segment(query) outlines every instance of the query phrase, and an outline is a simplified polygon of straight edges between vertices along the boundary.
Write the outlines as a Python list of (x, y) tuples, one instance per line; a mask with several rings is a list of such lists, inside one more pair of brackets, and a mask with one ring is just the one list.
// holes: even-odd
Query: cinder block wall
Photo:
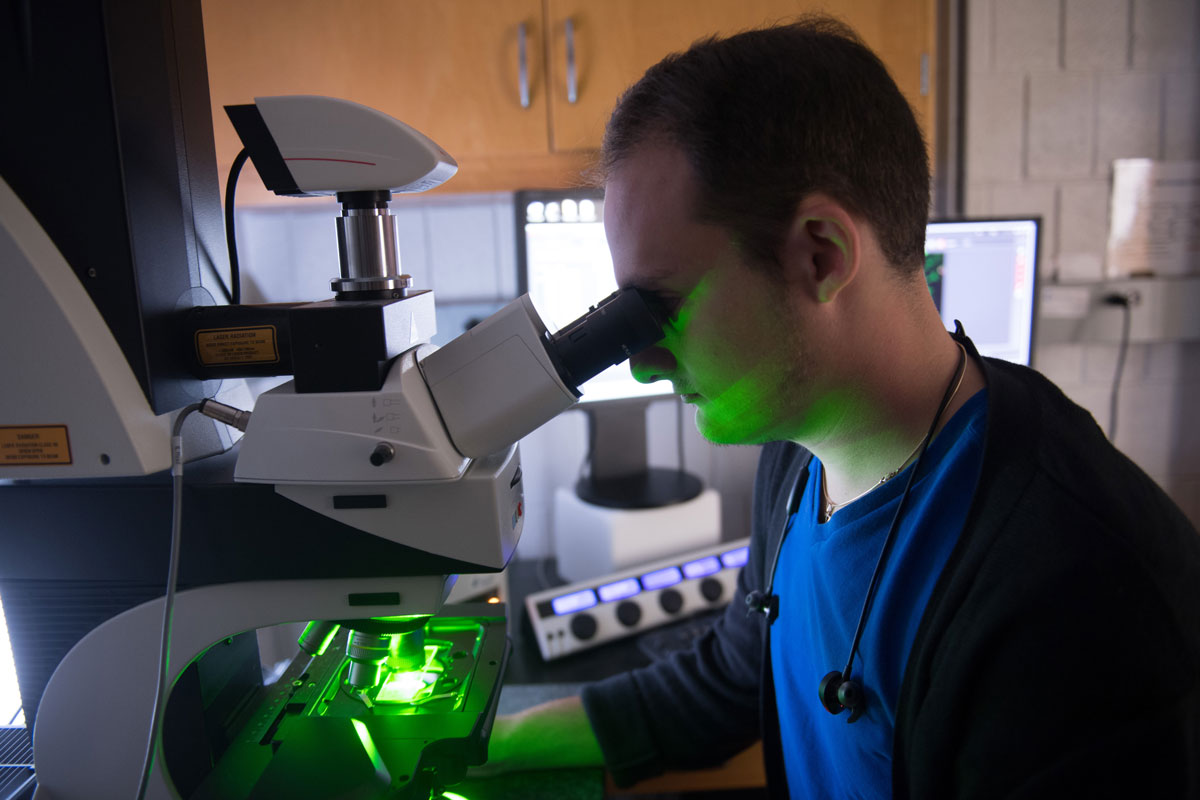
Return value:
[[(971, 215), (1041, 214), (1044, 221), (1042, 253), (1045, 277), (1063, 283), (1101, 281), (1108, 230), (1111, 163), (1115, 158), (1200, 159), (1200, 3), (1196, 0), (965, 0), (967, 23), (965, 211)], [(1200, 342), (1164, 342), (1130, 346), (1120, 391), (1116, 444), (1159, 482), (1200, 526)], [(1090, 411), (1103, 428), (1109, 426), (1109, 401), (1118, 350), (1113, 344), (1038, 342), (1034, 365)]]

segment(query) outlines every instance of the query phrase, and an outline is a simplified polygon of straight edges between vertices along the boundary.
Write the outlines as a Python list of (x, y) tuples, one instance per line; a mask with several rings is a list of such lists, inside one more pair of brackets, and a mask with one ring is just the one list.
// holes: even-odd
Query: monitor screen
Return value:
[[(517, 192), (515, 200), (518, 279), (518, 293), (527, 293), (548, 329), (554, 332), (586, 313), (590, 307), (618, 289), (603, 226), (603, 191), (598, 189), (575, 189), (571, 190)], [(609, 368), (582, 386), (582, 402), (588, 402), (663, 395), (671, 393), (671, 384), (667, 380), (645, 385), (634, 380), (626, 362)]]
[(1034, 218), (1019, 219), (984, 219), (930, 222), (927, 226), (925, 249), (925, 272), (930, 291), (947, 328), (953, 329), (955, 320), (960, 320), (980, 353), (1022, 364), (1030, 365), (1035, 316), (1039, 219)]

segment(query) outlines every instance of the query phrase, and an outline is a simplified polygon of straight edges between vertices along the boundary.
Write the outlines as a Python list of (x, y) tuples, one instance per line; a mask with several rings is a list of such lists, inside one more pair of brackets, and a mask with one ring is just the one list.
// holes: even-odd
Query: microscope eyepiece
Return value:
[(654, 295), (639, 289), (626, 289), (615, 292), (591, 308), (588, 312), (549, 337), (547, 348), (564, 382), (576, 388), (606, 369), (635, 355), (663, 338), (663, 324), (667, 316), (661, 304)]
[(654, 294), (635, 289), (617, 291), (553, 335), (549, 333), (526, 294), (418, 362), (445, 427), (459, 452), (468, 457), (481, 458), (505, 449), (579, 400), (579, 386), (607, 368), (625, 360), (662, 339), (666, 312)]

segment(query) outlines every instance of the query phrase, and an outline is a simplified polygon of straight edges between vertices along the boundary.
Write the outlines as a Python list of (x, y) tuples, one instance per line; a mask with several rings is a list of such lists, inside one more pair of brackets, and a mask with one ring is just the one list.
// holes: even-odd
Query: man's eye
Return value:
[(667, 322), (675, 321), (684, 301), (683, 297), (670, 293), (646, 289), (639, 289), (639, 292), (651, 307)]
[(663, 311), (670, 319), (674, 320), (678, 313), (683, 303), (683, 298), (678, 296), (656, 293), (656, 298)]

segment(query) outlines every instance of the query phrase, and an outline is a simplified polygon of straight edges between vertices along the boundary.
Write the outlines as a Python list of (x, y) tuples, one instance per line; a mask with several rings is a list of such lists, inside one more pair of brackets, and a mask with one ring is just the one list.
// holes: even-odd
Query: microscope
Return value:
[[(424, 191), (449, 179), (457, 168), (452, 158), (424, 135), (370, 108), (322, 96), (265, 97), (226, 110), (267, 188), (286, 196), (337, 195), (340, 269), (328, 301), (279, 305), (196, 305), (177, 312), (178, 348), (190, 374), (205, 383), (264, 375), (292, 378), (258, 396), (251, 411), (205, 398), (194, 410), (243, 434), (234, 447), (186, 466), (177, 448), (171, 467), (175, 519), (183, 541), (177, 593), (152, 598), (101, 622), (74, 645), (54, 670), (38, 705), (34, 741), (39, 800), (136, 797), (148, 739), (154, 741), (145, 797), (251, 800), (270, 798), (437, 798), (484, 760), (509, 649), (501, 605), (445, 603), (457, 575), (500, 571), (513, 555), (525, 519), (518, 439), (577, 402), (581, 383), (662, 338), (663, 314), (652, 295), (620, 290), (556, 333), (547, 330), (525, 295), (439, 349), (428, 342), (435, 331), (434, 297), (401, 272), (391, 194)], [(0, 232), (26, 282), (20, 303), (4, 301), (4, 313), (70, 320), (69, 347), (100, 388), (91, 412), (65, 425), (34, 383), (0, 406), (0, 423), (27, 431), (26, 447), (0, 464), (2, 507), (24, 513), (59, 505), (84, 519), (122, 508), (123, 524), (165, 539), (166, 525), (146, 508), (161, 509), (168, 490), (156, 471), (189, 423), (136, 406), (103, 341), (103, 329), (61, 257), (6, 184), (0, 183)], [(253, 632), (289, 621), (307, 623), (282, 678), (262, 686)], [(88, 436), (122, 441), (133, 454), (127, 477), (113, 477), (88, 459)], [(5, 372), (37, 380), (45, 368), (6, 350)], [(156, 660), (170, 633), (166, 689), (156, 692)]]

